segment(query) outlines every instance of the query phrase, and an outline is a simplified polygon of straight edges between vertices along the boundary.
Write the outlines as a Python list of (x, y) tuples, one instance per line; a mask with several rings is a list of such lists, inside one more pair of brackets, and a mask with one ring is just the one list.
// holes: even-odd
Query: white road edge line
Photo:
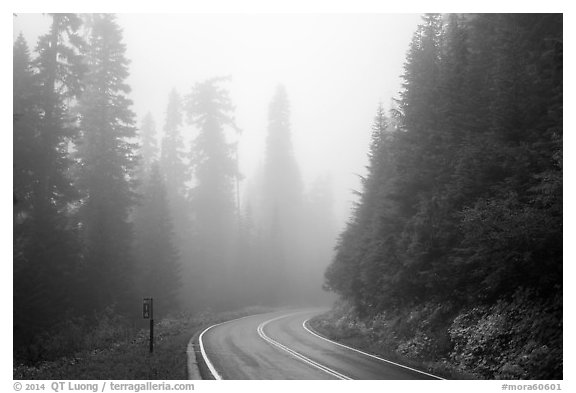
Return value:
[(283, 315), (266, 321), (262, 323), (258, 326), (257, 331), (260, 337), (269, 343), (286, 352), (305, 363), (317, 368), (339, 379), (344, 380), (351, 380), (352, 378), (338, 372), (310, 359), (294, 350), (287, 347), (272, 339), (264, 333), (264, 327), (269, 323), (275, 321), (279, 319), (286, 318), (293, 315), (303, 313), (301, 312), (297, 312), (291, 314)]
[(303, 328), (311, 334), (317, 337), (326, 341), (345, 348), (379, 360), (390, 364), (416, 372), (422, 374), (441, 380), (446, 380), (438, 376), (421, 371), (407, 366), (390, 361), (369, 353), (364, 352), (355, 348), (333, 341), (320, 335), (309, 329), (306, 325), (310, 319), (310, 318), (302, 323)]
[(242, 317), (226, 321), (212, 325), (208, 327), (200, 334), (198, 339), (199, 341), (201, 353), (204, 360), (208, 368), (214, 379), (219, 380), (223, 380), (222, 376), (218, 373), (213, 364), (209, 359), (206, 353), (203, 343), (202, 338), (205, 333), (209, 330), (220, 325), (250, 317), (261, 314), (253, 314)]
[(202, 338), (204, 334), (205, 333), (210, 329), (214, 327), (223, 324), (221, 323), (210, 326), (210, 327), (206, 328), (200, 335), (199, 338), (199, 342), (202, 356), (209, 370), (213, 377), (217, 380), (221, 380), (222, 378), (215, 368), (211, 361), (209, 359), (206, 353), (203, 343)]

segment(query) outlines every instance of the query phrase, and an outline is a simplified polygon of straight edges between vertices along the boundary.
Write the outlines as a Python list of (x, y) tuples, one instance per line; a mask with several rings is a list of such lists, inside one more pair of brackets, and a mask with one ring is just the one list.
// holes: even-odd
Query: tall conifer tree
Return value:
[(81, 163), (79, 185), (84, 194), (84, 202), (82, 208), (82, 227), (86, 251), (86, 263), (90, 281), (86, 287), (89, 292), (85, 294), (86, 298), (92, 298), (92, 307), (98, 309), (115, 303), (121, 305), (129, 301), (132, 288), (132, 227), (129, 216), (135, 204), (134, 171), (136, 163), (136, 145), (132, 141), (136, 136), (134, 114), (130, 108), (132, 103), (128, 97), (130, 88), (125, 81), (129, 74), (128, 67), (129, 62), (125, 56), (125, 46), (122, 42), (122, 34), (113, 14), (93, 14), (89, 20), (88, 48), (85, 61), (89, 68), (85, 81), (85, 89), (79, 103), (82, 137), (79, 147), (79, 156)]
[(141, 297), (154, 297), (155, 314), (159, 317), (177, 309), (179, 300), (177, 295), (181, 284), (179, 254), (173, 239), (173, 229), (164, 182), (157, 162), (153, 162), (147, 173), (142, 188), (142, 204), (138, 207), (135, 222), (135, 251), (138, 282), (137, 288)]
[[(165, 118), (159, 163), (161, 172), (165, 181), (166, 195), (175, 232), (173, 240), (182, 255), (182, 274), (190, 271), (190, 265), (193, 261), (193, 241), (194, 233), (191, 214), (191, 207), (188, 199), (190, 176), (190, 169), (187, 164), (186, 150), (182, 134), (184, 108), (182, 100), (177, 90), (173, 89), (169, 95), (165, 114)], [(193, 298), (186, 290), (182, 290), (183, 301), (190, 302)], [(185, 289), (190, 289), (184, 282)]]
[(41, 125), (40, 120), (41, 114), (38, 106), (39, 94), (39, 81), (32, 66), (29, 48), (22, 34), (20, 34), (14, 43), (13, 54), (13, 119), (14, 123), (13, 134), (13, 183), (15, 203), (14, 213), (29, 217), (33, 206), (33, 193), (34, 177), (41, 169), (35, 167), (38, 161), (34, 159), (39, 154), (40, 142), (38, 136)]
[(299, 227), (302, 222), (303, 196), (303, 186), (298, 166), (294, 154), (292, 139), (290, 119), (290, 105), (286, 88), (279, 84), (269, 105), (267, 134), (263, 176), (262, 202), (263, 210), (262, 225), (264, 232), (268, 237), (265, 241), (265, 249), (268, 266), (264, 268), (270, 271), (269, 280), (278, 302), (295, 296), (297, 291), (294, 281), (296, 271), (300, 270), (298, 265), (303, 262), (301, 245), (299, 237)]
[(140, 168), (145, 173), (149, 172), (153, 163), (157, 161), (159, 153), (156, 134), (157, 133), (155, 120), (149, 111), (143, 118), (139, 132), (141, 143), (139, 151)]
[(82, 68), (79, 54), (82, 44), (78, 31), (82, 23), (75, 14), (51, 14), (52, 21), (49, 32), (39, 38), (36, 50), (39, 56), (31, 60), (23, 38), (19, 38), (15, 44), (14, 71), (15, 195), (16, 202), (15, 213), (15, 291), (18, 295), (16, 299), (15, 330), (16, 340), (28, 339), (34, 334), (53, 325), (66, 313), (74, 310), (74, 279), (77, 273), (80, 247), (71, 216), (72, 206), (78, 199), (78, 195), (72, 183), (70, 172), (72, 162), (69, 157), (68, 146), (73, 142), (77, 131), (67, 103), (80, 91)]
[(204, 299), (203, 304), (213, 302), (214, 306), (224, 306), (227, 301), (224, 294), (233, 278), (231, 274), (236, 251), (235, 246), (237, 227), (235, 209), (234, 182), (238, 175), (237, 167), (234, 155), (234, 145), (227, 140), (226, 130), (238, 131), (233, 114), (234, 108), (230, 100), (228, 91), (220, 85), (224, 78), (214, 78), (196, 84), (187, 99), (186, 108), (189, 123), (197, 127), (198, 133), (192, 144), (190, 158), (193, 174), (194, 187), (191, 192), (190, 198), (195, 229), (195, 273), (192, 278), (198, 299)]
[(168, 191), (169, 199), (173, 200), (178, 196), (182, 197), (186, 195), (187, 188), (186, 183), (189, 179), (189, 171), (185, 163), (185, 148), (182, 136), (183, 114), (183, 107), (182, 100), (176, 89), (173, 89), (169, 95), (165, 121), (163, 129), (163, 137), (161, 145), (160, 164), (161, 168), (166, 180), (166, 186)]

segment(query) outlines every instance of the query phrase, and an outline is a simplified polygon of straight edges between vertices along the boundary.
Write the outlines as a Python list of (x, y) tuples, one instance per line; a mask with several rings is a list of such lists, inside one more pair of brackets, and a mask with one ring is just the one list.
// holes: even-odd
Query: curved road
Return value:
[(280, 379), (284, 380), (343, 379), (363, 379), (367, 380), (386, 379), (442, 379), (435, 376), (415, 370), (333, 342), (315, 334), (305, 323), (310, 318), (325, 310), (313, 310), (288, 311), (254, 315), (212, 326), (201, 333), (199, 339), (202, 359), (215, 379), (242, 380), (246, 379), (263, 380)]

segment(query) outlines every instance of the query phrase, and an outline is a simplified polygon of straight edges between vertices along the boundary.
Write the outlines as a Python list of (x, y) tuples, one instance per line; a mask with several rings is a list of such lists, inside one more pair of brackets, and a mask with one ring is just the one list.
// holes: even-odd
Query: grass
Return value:
[(204, 328), (213, 324), (248, 315), (269, 311), (263, 308), (246, 308), (235, 312), (213, 313), (205, 313), (192, 316), (183, 314), (160, 321), (155, 327), (155, 339), (154, 354), (149, 354), (148, 329), (140, 330), (132, 337), (114, 343), (103, 348), (80, 351), (71, 356), (67, 356), (51, 361), (42, 362), (32, 366), (18, 365), (13, 368), (13, 379), (18, 380), (56, 380), (60, 379), (81, 380), (87, 379), (92, 380), (184, 380), (188, 378), (187, 371), (187, 344), (194, 334)]

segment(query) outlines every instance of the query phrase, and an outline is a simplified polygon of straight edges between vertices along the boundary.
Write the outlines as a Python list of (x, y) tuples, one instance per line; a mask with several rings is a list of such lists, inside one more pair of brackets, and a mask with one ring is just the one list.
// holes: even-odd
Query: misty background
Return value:
[[(263, 161), (267, 121), (267, 107), (278, 84), (285, 84), (291, 103), (291, 130), (295, 155), (305, 182), (309, 185), (317, 176), (330, 175), (334, 194), (334, 217), (340, 229), (349, 216), (353, 195), (350, 191), (359, 189), (359, 175), (366, 174), (367, 150), (374, 113), (380, 101), (388, 108), (400, 90), (403, 66), (410, 41), (422, 14), (117, 14), (118, 22), (122, 29), (127, 58), (131, 61), (127, 82), (132, 89), (133, 109), (140, 121), (150, 111), (158, 124), (160, 140), (169, 92), (176, 87), (183, 95), (189, 92), (195, 82), (218, 76), (232, 76), (227, 85), (235, 110), (236, 122), (243, 132), (239, 140), (240, 170), (246, 178), (242, 183), (243, 191)], [(14, 20), (13, 30), (14, 40), (21, 31), (32, 49), (38, 37), (49, 29), (50, 16), (38, 14), (20, 14)]]
[(324, 273), (333, 256), (336, 240), (350, 213), (367, 166), (367, 149), (375, 109), (381, 104), (389, 108), (399, 90), (405, 52), (420, 19), (420, 15), (316, 14), (18, 14), (13, 16), (14, 64), (14, 283), (16, 348), (33, 348), (39, 334), (73, 317), (101, 314), (138, 316), (141, 298), (153, 296), (158, 318), (180, 310), (225, 310), (251, 305), (271, 306), (328, 304), (334, 297), (322, 289)]

